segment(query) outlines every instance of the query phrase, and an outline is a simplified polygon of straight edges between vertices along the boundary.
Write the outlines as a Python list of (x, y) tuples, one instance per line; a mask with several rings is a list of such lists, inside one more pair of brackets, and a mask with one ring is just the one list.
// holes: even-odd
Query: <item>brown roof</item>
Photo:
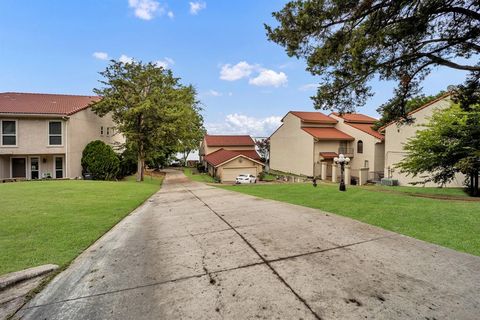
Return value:
[(345, 123), (348, 125), (353, 127), (370, 135), (378, 139), (383, 140), (385, 139), (384, 135), (377, 131), (372, 128), (373, 127), (372, 124), (364, 123)]
[(319, 140), (354, 140), (354, 138), (347, 134), (335, 128), (331, 127), (305, 127), (301, 129), (303, 130)]
[[(428, 107), (433, 104), (448, 97), (452, 95), (452, 92), (447, 92), (439, 97), (414, 110), (409, 112), (407, 115), (411, 115), (423, 109)], [(384, 131), (385, 128), (399, 121), (395, 120), (386, 124), (378, 129), (380, 131)]]
[(100, 99), (100, 97), (96, 96), (63, 95), (59, 94), (21, 93), (6, 92), (4, 93), (0, 93), (0, 113), (25, 114), (46, 114), (71, 115), (88, 107), (91, 103)]
[(336, 152), (321, 152), (319, 153), (322, 158), (327, 159), (332, 159), (339, 156), (338, 155)]
[(217, 166), (230, 160), (240, 155), (250, 159), (259, 162), (261, 158), (255, 150), (230, 150), (220, 149), (207, 155), (203, 158), (210, 164), (216, 167)]
[(335, 124), (339, 121), (326, 115), (320, 112), (314, 112), (294, 111), (293, 111), (288, 112), (300, 118), (303, 121), (308, 122)]
[(248, 135), (210, 135), (206, 134), (205, 138), (207, 146), (211, 147), (234, 146), (255, 146), (255, 143), (252, 138)]
[(334, 115), (344, 119), (345, 122), (356, 123), (368, 123), (372, 124), (376, 122), (378, 120), (374, 118), (363, 114), (355, 113), (348, 113), (340, 114), (334, 111)]

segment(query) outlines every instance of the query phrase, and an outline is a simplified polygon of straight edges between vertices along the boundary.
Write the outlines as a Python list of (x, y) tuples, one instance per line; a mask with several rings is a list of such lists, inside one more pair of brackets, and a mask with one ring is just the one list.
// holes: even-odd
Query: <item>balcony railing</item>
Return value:
[(342, 154), (350, 156), (352, 156), (354, 152), (354, 149), (352, 148), (344, 147), (340, 147), (338, 150), (338, 154)]

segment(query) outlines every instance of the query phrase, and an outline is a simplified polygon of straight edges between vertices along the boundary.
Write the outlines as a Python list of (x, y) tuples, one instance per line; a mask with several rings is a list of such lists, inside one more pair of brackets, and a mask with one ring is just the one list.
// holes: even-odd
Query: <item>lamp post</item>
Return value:
[(344, 166), (348, 164), (350, 162), (350, 158), (344, 156), (344, 154), (340, 154), (339, 157), (336, 157), (333, 159), (335, 164), (339, 164), (341, 169), (341, 180), (339, 188), (340, 191), (346, 191), (346, 188), (344, 180)]

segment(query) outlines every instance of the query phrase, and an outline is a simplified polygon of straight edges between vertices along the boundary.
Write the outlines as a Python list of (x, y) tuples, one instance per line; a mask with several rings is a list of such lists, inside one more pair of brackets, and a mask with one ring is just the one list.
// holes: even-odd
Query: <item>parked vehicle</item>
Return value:
[(254, 176), (250, 174), (240, 174), (240, 175), (236, 177), (235, 183), (238, 184), (244, 184), (255, 183), (257, 182), (257, 178)]

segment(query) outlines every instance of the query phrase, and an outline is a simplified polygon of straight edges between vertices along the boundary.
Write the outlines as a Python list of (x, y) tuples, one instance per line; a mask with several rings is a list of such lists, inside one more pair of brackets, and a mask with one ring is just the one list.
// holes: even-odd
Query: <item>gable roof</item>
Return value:
[(345, 123), (345, 124), (355, 128), (368, 134), (380, 140), (384, 140), (385, 139), (384, 135), (377, 131), (373, 129), (373, 128), (372, 124), (368, 123)]
[(261, 164), (264, 165), (260, 161), (260, 157), (255, 150), (230, 150), (220, 149), (207, 155), (204, 158), (208, 163), (216, 167), (222, 164), (230, 161), (240, 156)]
[(378, 120), (374, 118), (363, 114), (357, 113), (346, 113), (342, 114), (335, 112), (334, 112), (330, 114), (332, 114), (345, 120), (344, 121), (344, 122), (357, 123), (368, 123), (373, 124)]
[(8, 92), (0, 93), (0, 113), (23, 114), (52, 114), (68, 116), (85, 109), (89, 107), (92, 102), (99, 101), (101, 97), (95, 96), (65, 95), (61, 94), (22, 93)]
[(296, 111), (288, 111), (299, 118), (303, 121), (307, 122), (311, 122), (329, 124), (336, 124), (338, 121), (335, 119), (324, 114), (320, 112), (316, 112)]
[(303, 127), (302, 130), (303, 130), (314, 137), (315, 138), (319, 140), (340, 140), (351, 141), (355, 139), (351, 136), (335, 128), (331, 127)]
[[(414, 110), (413, 110), (406, 114), (409, 115), (409, 116), (426, 108), (434, 104), (435, 103), (440, 101), (452, 95), (452, 92), (448, 92), (439, 97)], [(379, 128), (378, 131), (384, 131), (386, 127), (398, 122), (398, 120), (393, 120), (395, 121), (392, 121)]]
[(207, 146), (212, 147), (235, 146), (255, 146), (255, 143), (252, 138), (248, 135), (209, 135), (205, 135), (205, 139)]

